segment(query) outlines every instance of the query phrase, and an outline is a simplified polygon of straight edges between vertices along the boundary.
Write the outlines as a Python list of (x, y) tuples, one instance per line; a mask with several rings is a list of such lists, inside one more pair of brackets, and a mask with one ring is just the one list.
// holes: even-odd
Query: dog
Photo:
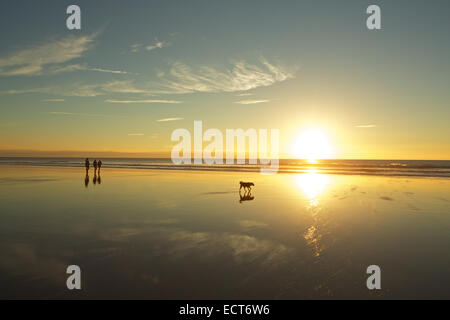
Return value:
[(250, 182), (244, 182), (240, 181), (240, 187), (239, 192), (243, 187), (245, 192), (245, 190), (246, 190), (250, 191), (252, 186), (254, 186), (254, 183)]

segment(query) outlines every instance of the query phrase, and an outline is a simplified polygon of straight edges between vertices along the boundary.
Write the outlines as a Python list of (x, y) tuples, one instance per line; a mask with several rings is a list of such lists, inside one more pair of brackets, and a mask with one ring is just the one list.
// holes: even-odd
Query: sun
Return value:
[(311, 128), (304, 131), (300, 134), (298, 138), (293, 145), (292, 152), (295, 157), (299, 159), (304, 159), (311, 163), (316, 163), (318, 159), (327, 159), (333, 156), (332, 149), (330, 145), (329, 140), (324, 132), (320, 129), (315, 128)]

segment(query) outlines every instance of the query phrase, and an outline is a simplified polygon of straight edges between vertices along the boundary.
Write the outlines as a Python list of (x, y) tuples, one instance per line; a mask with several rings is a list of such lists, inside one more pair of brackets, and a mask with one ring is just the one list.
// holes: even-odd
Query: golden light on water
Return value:
[(328, 138), (325, 133), (321, 130), (316, 128), (311, 128), (302, 132), (297, 139), (292, 147), (292, 152), (293, 156), (299, 159), (306, 159), (309, 163), (313, 164), (317, 163), (317, 159), (326, 159), (332, 157), (333, 151)]

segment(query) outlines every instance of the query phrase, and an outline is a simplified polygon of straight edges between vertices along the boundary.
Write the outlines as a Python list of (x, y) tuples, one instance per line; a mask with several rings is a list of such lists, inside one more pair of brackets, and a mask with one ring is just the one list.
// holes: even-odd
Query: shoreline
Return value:
[[(101, 170), (102, 173), (106, 171), (111, 172), (118, 172), (122, 171), (131, 172), (167, 172), (212, 173), (232, 173), (255, 174), (268, 175), (266, 174), (261, 174), (259, 168), (247, 169), (228, 167), (224, 168), (220, 167), (214, 168), (210, 167), (204, 167), (197, 165), (179, 167), (175, 165), (167, 166), (158, 165), (153, 167), (149, 166), (142, 167), (110, 166), (104, 165)], [(375, 172), (364, 172), (347, 170), (337, 171), (326, 170), (313, 167), (308, 168), (293, 170), (280, 169), (277, 173), (269, 175), (286, 174), (297, 174), (301, 175), (310, 174), (327, 175), (350, 176), (366, 176), (375, 177), (398, 178), (417, 178), (440, 179), (446, 180), (450, 179), (450, 175), (440, 175), (426, 174), (426, 172), (421, 172), (416, 174), (412, 173), (407, 173), (391, 172), (382, 174)], [(84, 166), (74, 166), (48, 165), (36, 164), (32, 165), (28, 164), (0, 164), (0, 173), (2, 168), (13, 168), (60, 169), (65, 169), (78, 170), (84, 174), (85, 170)], [(89, 170), (89, 174), (93, 173), (93, 166)]]

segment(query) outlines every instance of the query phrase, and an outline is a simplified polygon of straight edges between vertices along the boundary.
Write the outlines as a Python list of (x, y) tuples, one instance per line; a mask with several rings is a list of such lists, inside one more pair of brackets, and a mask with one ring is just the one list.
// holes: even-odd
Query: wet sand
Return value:
[[(247, 172), (194, 172), (190, 171), (102, 169), (100, 182), (91, 169), (87, 184), (84, 169), (0, 166), (0, 298), (69, 298), (220, 299), (272, 299), (351, 298), (364, 299), (395, 298), (450, 298), (448, 283), (450, 272), (450, 179), (319, 174), (312, 171), (305, 174), (281, 174), (270, 176)], [(66, 290), (66, 267), (72, 264), (80, 265), (82, 272), (82, 291)], [(366, 286), (366, 268), (373, 264), (380, 265), (382, 290), (369, 291)], [(239, 195), (239, 181), (251, 181), (256, 184), (250, 195)]]

